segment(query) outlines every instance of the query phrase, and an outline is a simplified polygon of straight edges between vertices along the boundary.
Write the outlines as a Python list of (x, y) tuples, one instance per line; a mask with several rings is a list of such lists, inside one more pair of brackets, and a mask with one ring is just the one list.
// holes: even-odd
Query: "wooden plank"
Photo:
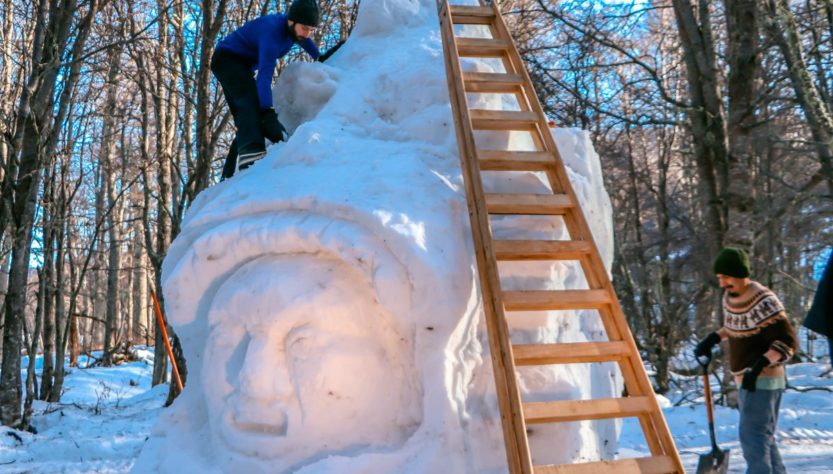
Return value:
[[(440, 10), (440, 19), (447, 79), (457, 135), (461, 166), (463, 172), (481, 291), (497, 398), (505, 446), (508, 469), (511, 474), (532, 474), (532, 464), (524, 420), (522, 414), (522, 404), (511, 351), (508, 326), (500, 297), (500, 283), (491, 243), (489, 218), (486, 208), (483, 188), (477, 160), (475, 139), (470, 126), (470, 120), (457, 47), (447, 1), (443, 0)], [(498, 14), (493, 6), (493, 14)]]
[(621, 474), (630, 473), (653, 474), (665, 474), (677, 471), (672, 456), (653, 456), (651, 457), (633, 458), (574, 464), (556, 465), (544, 465), (534, 466), (534, 474)]
[(467, 24), (480, 25), (490, 25), (494, 22), (495, 15), (492, 9), (488, 7), (479, 6), (449, 5), (452, 23), (456, 25), (463, 25)]
[(513, 346), (513, 350), (516, 366), (602, 362), (618, 360), (629, 355), (628, 345), (621, 341), (605, 342), (560, 343), (550, 344), (521, 344)]
[(553, 166), (555, 158), (551, 153), (543, 152), (515, 151), (481, 150), (478, 153), (481, 171), (544, 171)]
[(527, 424), (534, 424), (564, 422), (613, 418), (634, 417), (648, 412), (651, 408), (647, 396), (612, 398), (585, 400), (573, 400), (523, 403), (524, 418)]
[(453, 18), (453, 23), (456, 25), (492, 25), (494, 19), (487, 17), (475, 16), (459, 15)]
[(524, 83), (521, 75), (517, 74), (493, 73), (467, 72), (463, 76), (466, 91), (470, 92), (493, 93), (516, 93), (520, 91)]
[(456, 17), (460, 16), (475, 17), (490, 18), (490, 19), (495, 17), (493, 10), (489, 7), (479, 6), (457, 5), (449, 5), (452, 22), (456, 23)]
[(612, 302), (608, 290), (537, 290), (533, 291), (504, 291), (502, 295), (505, 311), (535, 311), (564, 310), (597, 309)]
[(462, 38), (456, 38), (458, 54), (462, 57), (502, 57), (506, 52), (509, 47), (509, 43), (505, 40), (481, 38)]
[(522, 111), (489, 110), (477, 109), (470, 109), (470, 114), (472, 126), (475, 130), (529, 130), (534, 129), (538, 122), (538, 117), (534, 112)]
[(507, 194), (487, 193), (485, 197), (488, 213), (493, 214), (534, 215), (563, 215), (574, 207), (574, 202), (568, 196), (561, 194)]
[(592, 243), (585, 241), (530, 240), (496, 240), (493, 242), (496, 258), (500, 261), (552, 260), (577, 260), (592, 252)]

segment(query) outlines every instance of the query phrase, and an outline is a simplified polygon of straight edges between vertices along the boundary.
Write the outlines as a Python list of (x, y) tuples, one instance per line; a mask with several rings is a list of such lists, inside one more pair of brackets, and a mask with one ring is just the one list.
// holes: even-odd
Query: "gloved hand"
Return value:
[(344, 44), (345, 40), (340, 40), (337, 44), (332, 47), (325, 53), (320, 56), (319, 55), (318, 61), (323, 63), (324, 62), (331, 56)]
[(699, 358), (704, 357), (711, 358), (712, 348), (716, 345), (720, 343), (720, 335), (716, 332), (712, 332), (699, 342), (696, 346), (694, 352), (695, 357)]
[(756, 380), (764, 368), (770, 365), (769, 359), (762, 355), (754, 362), (754, 364), (745, 370), (742, 381), (741, 387), (746, 390), (752, 392), (756, 391)]
[(261, 129), (263, 136), (274, 143), (285, 140), (289, 136), (285, 128), (280, 122), (274, 109), (269, 108), (267, 109), (261, 109), (260, 119)]

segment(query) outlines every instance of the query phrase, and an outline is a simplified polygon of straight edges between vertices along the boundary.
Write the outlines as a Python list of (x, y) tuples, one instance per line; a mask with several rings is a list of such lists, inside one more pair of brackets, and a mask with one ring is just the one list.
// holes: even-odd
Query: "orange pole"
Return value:
[(183, 385), (181, 379), (167, 334), (165, 321), (155, 291), (151, 290), (151, 293), (159, 326), (162, 332), (168, 356), (172, 364), (172, 371), (180, 392), (183, 390)]

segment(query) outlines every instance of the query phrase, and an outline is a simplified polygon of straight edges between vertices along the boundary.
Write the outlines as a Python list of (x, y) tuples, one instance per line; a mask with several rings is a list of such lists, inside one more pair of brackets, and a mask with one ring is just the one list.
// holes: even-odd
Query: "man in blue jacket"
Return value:
[[(223, 178), (229, 178), (238, 170), (245, 169), (265, 155), (264, 137), (275, 143), (286, 139), (286, 131), (273, 107), (271, 88), (274, 71), (277, 60), (287, 54), (297, 42), (313, 59), (322, 60), (334, 52), (336, 48), (331, 49), (323, 58), (311, 37), (319, 23), (319, 7), (316, 0), (295, 0), (290, 7), (287, 14), (273, 14), (260, 17), (245, 24), (219, 42), (215, 49), (211, 64), (211, 70), (220, 83), (237, 127), (237, 134), (230, 148), (223, 171)], [(255, 80), (254, 71), (258, 74)]]

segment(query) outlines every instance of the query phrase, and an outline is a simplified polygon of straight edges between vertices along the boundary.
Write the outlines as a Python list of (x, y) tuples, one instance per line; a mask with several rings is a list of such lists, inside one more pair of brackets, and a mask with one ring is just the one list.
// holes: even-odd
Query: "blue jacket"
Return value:
[(803, 323), (805, 327), (833, 339), (833, 253), (832, 251), (829, 260), (823, 273), (815, 294), (813, 303)]
[[(295, 42), (287, 22), (287, 16), (283, 14), (269, 14), (248, 22), (220, 41), (215, 49), (228, 51), (250, 62), (253, 70), (258, 70), (256, 82), (259, 101), (261, 108), (272, 108), (271, 84), (277, 60), (287, 54)], [(299, 43), (313, 59), (318, 59), (320, 53), (312, 39), (308, 38)]]

